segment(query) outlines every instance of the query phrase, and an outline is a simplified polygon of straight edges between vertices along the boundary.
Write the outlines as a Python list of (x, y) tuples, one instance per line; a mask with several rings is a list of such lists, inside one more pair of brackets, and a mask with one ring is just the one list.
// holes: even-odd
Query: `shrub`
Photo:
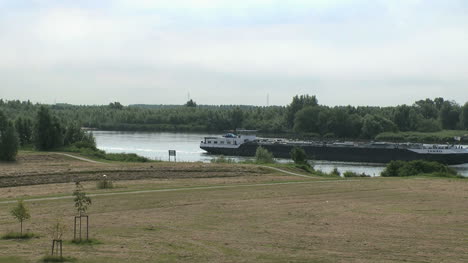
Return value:
[(330, 174), (331, 175), (336, 176), (340, 176), (341, 174), (337, 168), (338, 167), (334, 167), (334, 168)]
[(235, 163), (235, 160), (230, 158), (226, 158), (226, 157), (222, 155), (218, 157), (216, 157), (210, 160), (211, 163)]
[(2, 239), (6, 239), (4, 240), (11, 239), (30, 239), (35, 237), (39, 237), (36, 234), (32, 233), (24, 233), (14, 232), (10, 232), (2, 236)]
[(103, 175), (102, 179), (97, 182), (96, 187), (99, 189), (112, 189), (113, 187), (113, 182), (105, 175)]
[(273, 154), (266, 149), (260, 146), (260, 147), (257, 148), (255, 156), (257, 164), (258, 163), (275, 163), (273, 156)]
[(293, 160), (295, 164), (306, 164), (307, 162), (307, 156), (305, 152), (302, 148), (297, 147), (293, 147), (293, 148), (290, 153), (291, 157)]
[(404, 176), (427, 175), (436, 175), (446, 177), (459, 177), (454, 169), (449, 167), (446, 165), (436, 162), (427, 161), (421, 160), (417, 160), (408, 162), (400, 161), (393, 161), (387, 164), (386, 169), (382, 172), (381, 176), (386, 177)]
[(295, 164), (295, 168), (296, 167), (305, 171), (311, 173), (315, 172), (314, 168), (309, 164), (308, 163), (305, 163), (301, 164)]
[(364, 173), (361, 173), (361, 174), (350, 171), (345, 171), (343, 174), (344, 177), (371, 177), (371, 176)]

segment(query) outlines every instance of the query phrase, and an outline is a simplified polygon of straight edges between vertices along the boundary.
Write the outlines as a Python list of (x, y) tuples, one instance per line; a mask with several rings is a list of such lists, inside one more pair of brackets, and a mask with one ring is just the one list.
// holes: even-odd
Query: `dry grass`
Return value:
[(47, 153), (41, 153), (27, 154), (23, 153), (18, 156), (18, 162), (12, 164), (4, 163), (0, 163), (0, 187), (61, 183), (65, 183), (79, 181), (93, 181), (100, 180), (105, 173), (110, 180), (139, 180), (152, 178), (165, 179), (200, 178), (210, 178), (252, 176), (263, 175), (269, 173), (268, 169), (256, 167), (251, 165), (208, 164), (202, 163), (169, 163), (165, 162), (153, 163), (120, 163), (100, 164), (85, 162), (57, 154)]
[[(368, 178), (356, 180), (322, 181), (270, 174), (232, 177), (167, 179), (146, 179), (142, 181), (120, 181), (128, 190), (139, 189), (182, 187), (189, 185), (235, 184), (247, 182), (258, 183), (274, 180), (303, 180), (303, 184), (244, 187), (240, 186), (227, 189), (188, 190), (117, 196), (106, 196), (94, 197), (90, 211), (91, 237), (103, 243), (96, 245), (75, 245), (64, 243), (64, 255), (76, 258), (81, 262), (298, 262), (468, 262), (468, 185), (466, 180), (452, 179), (432, 179)], [(0, 240), (0, 262), (8, 262), (3, 258), (10, 257), (27, 262), (36, 262), (49, 250), (50, 242), (44, 229), (55, 221), (56, 217), (63, 217), (70, 226), (64, 239), (70, 240), (72, 235), (73, 205), (72, 200), (62, 200), (27, 202), (33, 218), (25, 223), (25, 229), (41, 234), (41, 238), (22, 242)], [(63, 193), (70, 190), (71, 184), (47, 185), (10, 188), (10, 192), (29, 191), (31, 195), (38, 196), (52, 192)], [(0, 204), (0, 232), (17, 229), (18, 225), (8, 213), (13, 204)], [(84, 186), (90, 191), (96, 191), (94, 182)], [(1, 195), (5, 197), (4, 188), (0, 189)], [(99, 191), (118, 191), (117, 189)]]

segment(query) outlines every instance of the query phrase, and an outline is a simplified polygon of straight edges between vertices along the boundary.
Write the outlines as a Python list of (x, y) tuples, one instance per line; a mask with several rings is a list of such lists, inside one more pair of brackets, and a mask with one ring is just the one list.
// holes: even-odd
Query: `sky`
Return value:
[(287, 0), (98, 0), (0, 0), (0, 98), (11, 100), (16, 99), (44, 103), (103, 104), (118, 101), (124, 104), (183, 104), (190, 98), (201, 104), (288, 105), (296, 94), (316, 95), (321, 105), (371, 105), (382, 106), (410, 104), (419, 99), (442, 97), (464, 104), (468, 99), (468, 0)]

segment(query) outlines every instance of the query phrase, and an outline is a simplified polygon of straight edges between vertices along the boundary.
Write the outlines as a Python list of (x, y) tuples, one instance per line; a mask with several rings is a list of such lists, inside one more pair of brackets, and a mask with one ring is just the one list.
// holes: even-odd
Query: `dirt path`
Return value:
[(259, 166), (261, 167), (270, 169), (274, 170), (287, 174), (303, 177), (307, 178), (318, 179), (318, 177), (311, 176), (307, 175), (300, 174), (288, 171), (274, 167), (264, 166)]
[[(269, 183), (245, 184), (231, 185), (209, 186), (193, 187), (173, 188), (163, 189), (145, 190), (141, 190), (120, 192), (116, 192), (97, 194), (88, 194), (88, 196), (93, 197), (105, 196), (124, 195), (128, 195), (149, 193), (166, 192), (181, 191), (198, 190), (217, 189), (221, 189), (243, 187), (273, 186), (282, 185), (300, 184), (323, 183), (332, 183), (355, 182), (359, 182), (363, 180), (321, 180), (319, 181), (309, 181), (291, 182)], [(23, 201), (28, 202), (47, 201), (54, 200), (71, 199), (75, 197), (71, 196), (59, 196), (57, 197), (49, 197), (39, 198), (23, 199)], [(0, 201), (0, 204), (7, 204), (16, 203), (18, 200), (11, 200), (7, 201)]]
[(107, 163), (96, 161), (86, 158), (73, 155), (64, 153), (56, 152), (53, 153), (56, 154), (61, 155), (76, 159), (87, 162), (99, 164), (107, 164)]

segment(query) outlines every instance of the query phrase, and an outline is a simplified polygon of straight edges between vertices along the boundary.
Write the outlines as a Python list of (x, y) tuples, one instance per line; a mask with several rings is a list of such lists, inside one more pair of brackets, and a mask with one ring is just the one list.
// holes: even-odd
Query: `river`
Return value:
[[(212, 136), (219, 136), (219, 134), (195, 133), (149, 132), (129, 132), (107, 131), (93, 131), (98, 148), (107, 152), (114, 153), (134, 153), (155, 160), (168, 160), (168, 150), (176, 150), (176, 155), (177, 161), (192, 162), (209, 162), (215, 156), (207, 154), (204, 150), (199, 148), (199, 144), (203, 137)], [(336, 167), (341, 173), (348, 171), (359, 173), (365, 173), (374, 176), (379, 176), (384, 168), (384, 164), (355, 163), (349, 162), (314, 161), (314, 167), (325, 172), (330, 172)], [(453, 166), (461, 175), (468, 176), (468, 164), (459, 165)], [(249, 159), (245, 157), (229, 157), (238, 161)], [(292, 160), (286, 159), (278, 159), (279, 162), (289, 162)]]

